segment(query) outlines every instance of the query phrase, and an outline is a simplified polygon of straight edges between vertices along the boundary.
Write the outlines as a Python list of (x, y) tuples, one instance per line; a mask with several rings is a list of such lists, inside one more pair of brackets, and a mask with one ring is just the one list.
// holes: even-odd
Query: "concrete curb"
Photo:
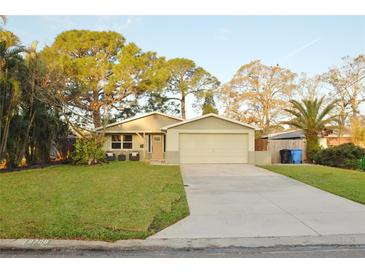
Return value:
[(39, 250), (62, 249), (93, 250), (111, 250), (115, 249), (122, 250), (138, 250), (161, 249), (181, 249), (188, 248), (192, 249), (205, 248), (215, 248), (238, 247), (254, 248), (263, 247), (290, 246), (304, 246), (327, 245), (365, 245), (365, 234), (354, 234), (352, 235), (339, 235), (317, 236), (281, 237), (263, 237), (241, 238), (207, 238), (185, 239), (157, 239), (135, 240), (122, 240), (114, 242), (74, 240), (60, 240), (38, 239), (4, 239), (0, 240), (0, 251), (13, 249), (24, 250)]

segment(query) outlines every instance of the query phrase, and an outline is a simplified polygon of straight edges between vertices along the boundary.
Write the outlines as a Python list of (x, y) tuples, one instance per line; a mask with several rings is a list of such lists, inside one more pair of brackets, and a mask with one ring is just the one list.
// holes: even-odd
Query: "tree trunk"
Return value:
[[(10, 98), (9, 101), (9, 105), (7, 110), (6, 111), (4, 106), (5, 116), (5, 122), (3, 128), (2, 134), (0, 142), (0, 160), (3, 160), (5, 157), (7, 145), (7, 143), (9, 131), (10, 122), (12, 118), (13, 112), (12, 103), (11, 105), (12, 98)], [(4, 94), (6, 94), (7, 90), (7, 87), (5, 82)]]
[(184, 119), (185, 121), (186, 117), (186, 101), (185, 94), (182, 94), (181, 101), (181, 113), (182, 119)]
[(95, 128), (97, 128), (101, 126), (101, 118), (100, 111), (98, 110), (94, 110), (92, 114), (93, 116), (94, 129)]
[(98, 90), (94, 90), (93, 93), (93, 100), (94, 106), (92, 106), (92, 112), (94, 127), (95, 128), (101, 127), (101, 117), (100, 113), (99, 98), (99, 94)]
[[(23, 143), (22, 148), (21, 146), (20, 152), (16, 160), (16, 165), (19, 166), (22, 160), (25, 155), (26, 150), (29, 146), (29, 136), (31, 128), (32, 127), (35, 116), (35, 112), (33, 112), (30, 119), (26, 132), (25, 138), (26, 138)], [(28, 165), (28, 160), (27, 163)]]
[(263, 130), (264, 134), (269, 134), (270, 132), (270, 121), (269, 112), (269, 108), (268, 104), (265, 104), (264, 107), (264, 120), (265, 118), (264, 126)]
[(6, 117), (5, 125), (4, 126), (4, 130), (2, 138), (0, 145), (0, 160), (1, 160), (5, 158), (7, 143), (9, 131), (10, 122), (10, 118), (8, 117)]
[[(3, 126), (3, 119), (6, 118), (4, 119), (9, 118), (7, 117), (6, 108), (7, 88), (7, 82), (6, 84), (7, 76), (7, 70), (6, 68), (5, 75), (4, 84), (3, 89), (1, 93), (1, 100), (2, 100), (0, 104), (1, 108), (0, 109), (0, 161), (2, 161), (4, 159), (5, 155), (5, 148), (4, 144), (6, 144), (5, 135), (6, 129), (5, 131), (6, 119)], [(4, 131), (3, 129), (4, 127)]]
[[(29, 117), (30, 117), (27, 128), (25, 136), (25, 139), (22, 145), (18, 156), (16, 160), (16, 165), (19, 166), (22, 160), (25, 155), (27, 148), (29, 148), (30, 135), (30, 131), (32, 127), (35, 117), (36, 111), (33, 111), (34, 104), (35, 84), (34, 74), (32, 74), (31, 93), (31, 95), (29, 105)], [(28, 160), (27, 163), (28, 165)]]
[(312, 161), (313, 159), (312, 160), (313, 153), (314, 153), (320, 149), (319, 142), (318, 132), (306, 132), (306, 145), (307, 147), (306, 152), (306, 156), (308, 160)]

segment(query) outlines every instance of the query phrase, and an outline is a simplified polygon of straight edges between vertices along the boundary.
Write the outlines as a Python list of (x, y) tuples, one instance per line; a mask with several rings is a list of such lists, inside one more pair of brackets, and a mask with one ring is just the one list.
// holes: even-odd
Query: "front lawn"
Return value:
[(365, 172), (323, 166), (307, 165), (300, 165), (296, 166), (292, 165), (272, 165), (270, 166), (264, 166), (264, 168), (277, 173), (282, 174), (310, 185), (332, 193), (357, 202), (365, 204)]
[(164, 228), (188, 215), (189, 211), (179, 169), (177, 166), (154, 166), (139, 162), (130, 162), (114, 162), (100, 166), (56, 166), (46, 168), (0, 174), (0, 238), (47, 238), (70, 239), (87, 239), (112, 241), (120, 239), (144, 238)]

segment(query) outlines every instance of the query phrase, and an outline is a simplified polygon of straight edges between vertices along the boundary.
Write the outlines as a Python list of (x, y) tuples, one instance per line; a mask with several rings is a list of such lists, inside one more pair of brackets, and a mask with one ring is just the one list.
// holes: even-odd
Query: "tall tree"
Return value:
[(321, 96), (323, 83), (324, 82), (323, 77), (319, 75), (315, 75), (314, 77), (308, 77), (306, 73), (302, 73), (298, 82), (298, 95), (300, 99), (309, 99), (309, 100), (317, 98)]
[[(51, 90), (54, 96), (48, 96), (56, 99), (55, 104), (63, 105), (73, 123), (77, 122), (81, 124), (85, 123), (85, 114), (91, 116), (93, 127), (99, 127), (103, 126), (120, 113), (128, 115), (134, 111), (138, 98), (148, 92), (158, 90), (162, 82), (161, 74), (157, 73), (164, 63), (164, 58), (159, 57), (153, 52), (144, 52), (134, 43), (125, 44), (124, 38), (120, 34), (113, 32), (81, 31), (74, 30), (62, 33), (57, 37), (53, 45), (43, 51), (42, 55), (48, 67), (50, 78), (47, 82), (51, 84)], [(79, 117), (78, 121), (75, 117)]]
[(287, 69), (282, 68), (279, 66), (269, 66), (263, 65), (258, 59), (242, 66), (228, 83), (223, 86), (221, 96), (223, 102), (225, 106), (225, 112), (228, 117), (254, 124), (263, 129), (263, 133), (270, 133), (272, 127), (278, 124), (284, 113), (282, 108), (286, 107), (296, 87), (295, 80), (296, 74)]
[(312, 153), (319, 149), (319, 137), (318, 137), (325, 128), (328, 125), (332, 122), (335, 117), (330, 115), (335, 106), (337, 102), (333, 101), (327, 105), (324, 105), (324, 96), (319, 99), (305, 99), (300, 102), (295, 100), (290, 100), (291, 105), (291, 109), (286, 109), (284, 110), (294, 117), (289, 121), (285, 122), (287, 124), (303, 130), (306, 137), (307, 145), (307, 158), (310, 159)]
[(202, 109), (202, 115), (208, 114), (211, 113), (218, 114), (218, 110), (216, 106), (215, 99), (214, 101), (214, 96), (213, 92), (207, 92), (203, 97), (203, 102), (201, 107)]
[(24, 61), (22, 61), (22, 69), (17, 72), (21, 82), (21, 99), (17, 104), (18, 109), (11, 123), (9, 135), (13, 138), (8, 143), (9, 160), (10, 166), (14, 167), (19, 165), (25, 154), (29, 145), (29, 139), (30, 131), (32, 127), (37, 110), (35, 104), (36, 91), (38, 88), (40, 64), (36, 47), (37, 47), (37, 43), (33, 42), (31, 46), (25, 50), (24, 54), (25, 56)]
[(18, 109), (18, 104), (21, 99), (21, 81), (20, 72), (23, 62), (21, 55), (24, 49), (20, 44), (19, 39), (12, 33), (8, 31), (1, 31), (0, 34), (0, 161), (4, 159), (6, 155), (7, 145), (9, 134), (9, 130), (11, 122)]
[(164, 96), (165, 95), (160, 92), (148, 92), (140, 99), (142, 99), (139, 103), (141, 110), (142, 111), (148, 113), (146, 112), (151, 112), (156, 111), (168, 114), (176, 115), (180, 114), (180, 105), (174, 101), (173, 100), (169, 100), (169, 98)]
[[(322, 76), (334, 90), (329, 93), (331, 97), (338, 99), (336, 108), (340, 114), (337, 121), (342, 122), (338, 125), (343, 128), (350, 127), (352, 131), (353, 136), (357, 135), (357, 132), (361, 132), (361, 128), (357, 128), (361, 125), (361, 106), (365, 104), (365, 87), (364, 83), (365, 73), (365, 55), (360, 55), (354, 58), (344, 56), (343, 60), (344, 64), (339, 67), (334, 67)], [(354, 137), (355, 144), (357, 139), (358, 138)]]
[(42, 93), (45, 71), (36, 49), (36, 43), (32, 43), (31, 47), (26, 49), (21, 46), (15, 35), (11, 33), (7, 32), (3, 41), (3, 45), (7, 45), (7, 51), (1, 50), (2, 62), (3, 66), (1, 72), (1, 102), (0, 106), (1, 110), (0, 115), (2, 117), (0, 127), (2, 159), (6, 159), (8, 167), (17, 167), (25, 157), (28, 165), (34, 162), (48, 162), (50, 158), (50, 153), (51, 147), (58, 144), (60, 139), (64, 137), (68, 132), (67, 125), (62, 121), (52, 105), (47, 105), (40, 100)]
[(164, 80), (159, 73), (165, 62), (164, 58), (160, 57), (159, 58), (155, 52), (144, 52), (132, 42), (124, 47), (118, 55), (116, 64), (112, 67), (111, 74), (109, 81), (105, 87), (104, 98), (105, 106), (113, 110), (117, 110), (119, 112), (126, 113), (138, 111), (136, 108), (138, 101), (141, 97), (149, 96), (151, 99), (152, 93), (159, 94), (159, 91), (164, 83)]
[(100, 127), (102, 122), (101, 110), (105, 96), (104, 91), (112, 74), (113, 66), (118, 59), (118, 55), (124, 45), (125, 40), (119, 33), (108, 31), (71, 30), (59, 34), (52, 45), (44, 49), (42, 55), (44, 59), (51, 71), (58, 70), (57, 77), (64, 76), (57, 79), (64, 81), (57, 92), (61, 100), (66, 101), (69, 109), (75, 109), (74, 113), (78, 112), (82, 115), (91, 115), (94, 127)]
[[(24, 69), (22, 84), (22, 101), (19, 103), (22, 110), (21, 115), (19, 115), (18, 120), (22, 120), (20, 124), (24, 126), (23, 132), (24, 136), (14, 147), (17, 151), (13, 151), (12, 163), (16, 166), (19, 165), (24, 156), (27, 156), (28, 164), (30, 164), (35, 160), (34, 153), (35, 147), (38, 148), (43, 145), (42, 149), (46, 148), (48, 144), (47, 142), (43, 142), (47, 134), (43, 133), (43, 136), (37, 136), (34, 134), (40, 127), (43, 132), (51, 125), (50, 118), (42, 121), (38, 118), (46, 112), (50, 112), (51, 106), (45, 104), (38, 99), (42, 97), (46, 70), (44, 65), (37, 50), (38, 42), (34, 41), (25, 51), (24, 65)], [(49, 156), (44, 153), (41, 160), (48, 161)], [(37, 140), (41, 145), (37, 147), (33, 140)], [(40, 126), (41, 121), (44, 125)], [(33, 124), (37, 121), (37, 125)], [(46, 118), (50, 117), (46, 115)], [(55, 138), (57, 136), (51, 136)]]
[(348, 113), (350, 117), (354, 117), (359, 116), (360, 112), (360, 106), (365, 103), (365, 87), (364, 83), (365, 73), (365, 55), (360, 55), (354, 58), (348, 56), (343, 58), (344, 64), (340, 67), (334, 67), (327, 72), (323, 77), (334, 89), (330, 95), (338, 99), (338, 103), (341, 109), (342, 110)]
[(177, 58), (168, 60), (164, 68), (159, 72), (163, 80), (164, 76), (166, 81), (165, 96), (170, 100), (175, 100), (179, 102), (181, 115), (184, 120), (186, 117), (186, 100), (187, 96), (192, 95), (196, 97), (208, 91), (213, 91), (218, 88), (219, 84), (220, 84), (216, 77), (213, 76), (202, 68), (198, 66), (191, 60), (183, 58)]

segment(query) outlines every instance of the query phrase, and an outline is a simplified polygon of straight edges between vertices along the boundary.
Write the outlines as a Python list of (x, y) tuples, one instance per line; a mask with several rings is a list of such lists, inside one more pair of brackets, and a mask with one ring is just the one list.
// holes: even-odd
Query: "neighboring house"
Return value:
[(280, 132), (262, 136), (261, 139), (280, 140), (292, 140), (305, 139), (305, 136), (303, 130), (290, 130), (288, 131)]
[(254, 147), (256, 127), (214, 114), (208, 114), (197, 118), (186, 120), (157, 112), (153, 112), (108, 125), (104, 128), (97, 128), (96, 132), (105, 132), (106, 141), (104, 145), (105, 152), (112, 152), (117, 155), (120, 154), (127, 154), (138, 151), (140, 154), (140, 160), (157, 160), (172, 164), (187, 163), (256, 163), (257, 161), (264, 162), (270, 157), (265, 154), (255, 155)]
[(302, 149), (302, 161), (306, 161), (306, 141), (305, 136), (302, 130), (291, 130), (283, 132), (266, 135), (261, 137), (261, 139), (256, 140), (256, 150), (270, 151), (271, 155), (271, 163), (281, 163), (280, 154), (280, 150), (285, 149)]
[[(302, 149), (302, 160), (306, 162), (306, 139), (303, 130), (298, 129), (296, 130), (290, 130), (286, 131), (262, 136), (260, 139), (256, 140), (255, 144), (256, 150), (269, 151), (271, 152), (271, 159), (272, 163), (280, 163), (280, 150), (285, 149)], [(337, 132), (331, 129), (326, 129), (319, 137), (319, 142), (321, 147), (325, 148), (345, 143), (350, 143), (352, 139), (350, 134), (346, 133), (339, 137)]]
[[(319, 141), (320, 145), (324, 148), (326, 148), (330, 146), (334, 146), (346, 143), (352, 143), (352, 138), (350, 133), (348, 132), (343, 133), (341, 137), (339, 137), (338, 131), (330, 129), (326, 129), (319, 137)], [(274, 140), (300, 140), (300, 139), (304, 140), (305, 138), (304, 131), (299, 129), (297, 130), (291, 130), (283, 132), (275, 133), (267, 135), (261, 137), (261, 139)]]
[(324, 148), (331, 146), (335, 146), (346, 143), (350, 143), (353, 142), (351, 133), (349, 131), (345, 131), (339, 138), (339, 136), (338, 132), (334, 130), (327, 130), (323, 137), (320, 139), (323, 140), (321, 144)]

